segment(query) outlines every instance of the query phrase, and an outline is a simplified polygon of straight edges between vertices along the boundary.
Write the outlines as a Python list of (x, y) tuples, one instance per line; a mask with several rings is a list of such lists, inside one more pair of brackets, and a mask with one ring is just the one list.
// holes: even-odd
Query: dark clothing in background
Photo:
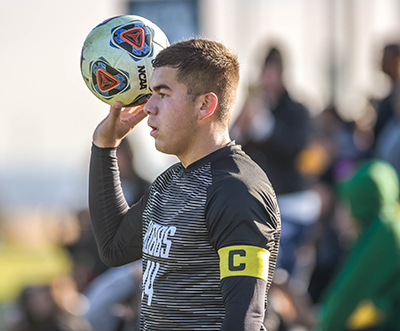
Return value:
[(300, 153), (307, 145), (312, 134), (312, 125), (309, 114), (303, 105), (293, 100), (288, 93), (285, 91), (275, 108), (271, 110), (275, 121), (275, 125), (272, 133), (266, 140), (260, 141), (250, 141), (243, 145), (243, 150), (267, 173), (277, 195), (291, 193), (301, 191), (308, 189), (307, 183), (304, 177), (300, 172), (297, 166), (297, 157)]

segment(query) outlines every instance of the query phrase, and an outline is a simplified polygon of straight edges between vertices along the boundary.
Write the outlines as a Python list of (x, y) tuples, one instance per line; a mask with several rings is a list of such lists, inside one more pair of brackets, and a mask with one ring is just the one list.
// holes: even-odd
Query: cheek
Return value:
[(168, 140), (173, 141), (177, 143), (188, 143), (190, 138), (193, 134), (195, 129), (192, 122), (187, 119), (178, 116), (174, 116), (169, 119), (168, 124), (166, 128), (166, 132), (168, 135)]
[(171, 112), (164, 115), (163, 124), (164, 122), (164, 130), (165, 130), (170, 134), (179, 134), (184, 127), (183, 120), (179, 115), (174, 112)]
[(194, 129), (196, 124), (196, 118), (193, 109), (188, 105), (183, 102), (177, 105), (171, 104), (169, 108), (171, 110), (164, 114), (164, 118), (165, 128), (177, 135)]

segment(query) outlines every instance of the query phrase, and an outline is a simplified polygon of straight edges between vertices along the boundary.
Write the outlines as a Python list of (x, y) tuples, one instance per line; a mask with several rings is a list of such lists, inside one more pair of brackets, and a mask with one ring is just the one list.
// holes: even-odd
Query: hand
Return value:
[(122, 103), (117, 101), (112, 104), (108, 116), (101, 122), (99, 124), (95, 130), (93, 136), (93, 142), (97, 147), (106, 148), (117, 147), (125, 136), (140, 122), (148, 115), (143, 110), (145, 104), (135, 107), (122, 108)]

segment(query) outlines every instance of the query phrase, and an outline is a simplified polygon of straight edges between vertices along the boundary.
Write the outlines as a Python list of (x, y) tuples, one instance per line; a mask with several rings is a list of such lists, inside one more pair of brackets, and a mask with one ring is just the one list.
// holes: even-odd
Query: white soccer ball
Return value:
[(86, 85), (97, 98), (108, 104), (118, 101), (122, 102), (124, 106), (133, 106), (145, 102), (151, 94), (149, 87), (149, 81), (153, 70), (151, 62), (160, 51), (170, 45), (167, 36), (157, 25), (142, 17), (133, 15), (123, 15), (108, 19), (94, 28), (86, 38), (82, 48), (81, 61), (81, 72)]

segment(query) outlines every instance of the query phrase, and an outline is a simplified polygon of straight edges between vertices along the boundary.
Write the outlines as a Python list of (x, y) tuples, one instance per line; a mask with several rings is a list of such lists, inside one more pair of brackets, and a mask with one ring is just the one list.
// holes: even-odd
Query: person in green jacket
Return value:
[[(322, 302), (319, 318), (318, 329), (324, 331), (338, 331), (356, 329), (355, 323), (361, 315), (362, 307), (369, 312), (368, 316), (373, 325), (369, 325), (370, 330), (376, 330), (395, 331), (400, 330), (400, 223), (398, 198), (399, 194), (399, 185), (398, 176), (393, 167), (382, 161), (373, 160), (361, 164), (352, 177), (339, 186), (339, 195), (348, 206), (359, 230), (357, 239), (345, 264), (329, 287)], [(369, 304), (370, 309), (365, 309)], [(358, 310), (358, 314), (354, 313)]]

